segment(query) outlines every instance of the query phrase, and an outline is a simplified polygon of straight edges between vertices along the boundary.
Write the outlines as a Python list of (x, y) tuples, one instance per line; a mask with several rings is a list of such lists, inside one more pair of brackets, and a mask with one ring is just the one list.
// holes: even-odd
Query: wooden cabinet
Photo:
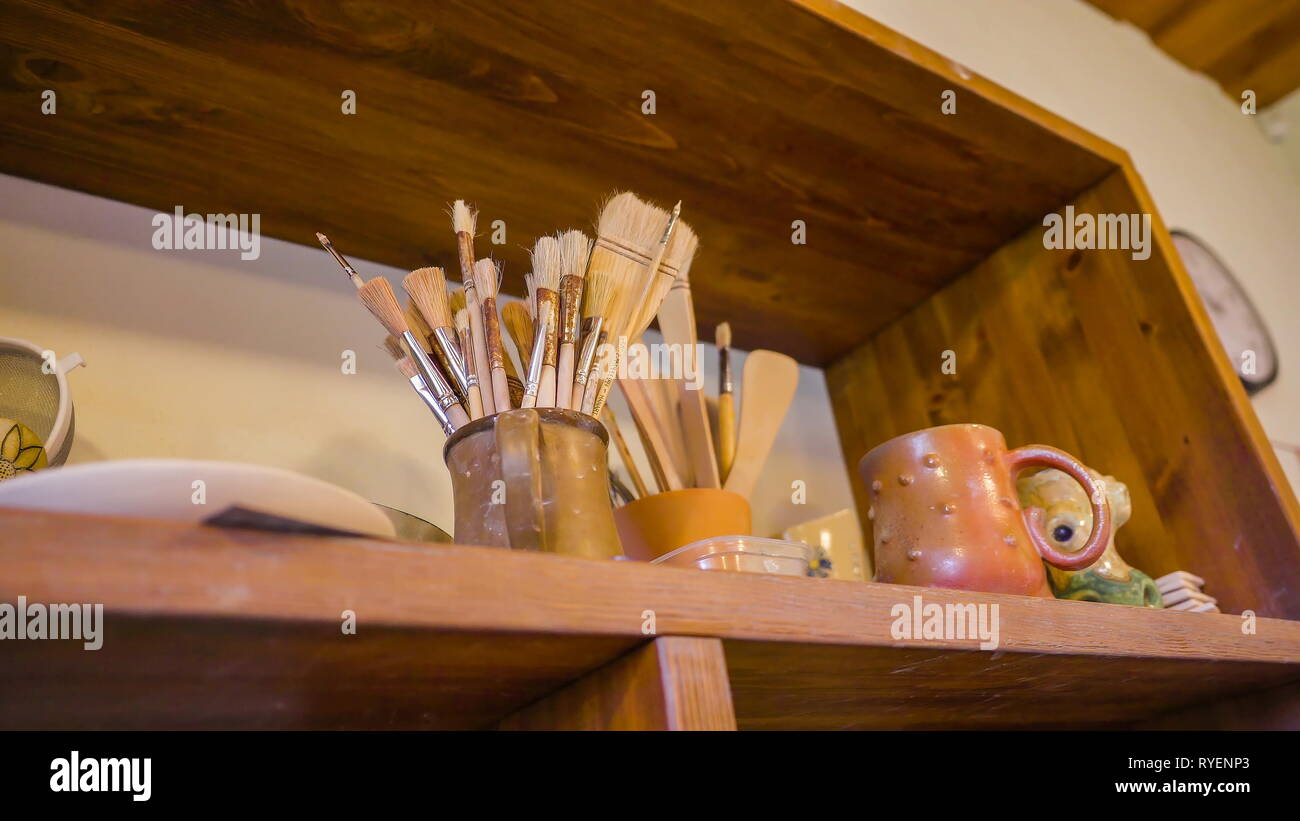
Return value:
[[(1134, 510), (1119, 549), (1153, 576), (1181, 568), (1207, 578), (1223, 609), (1267, 617), (1256, 636), (1242, 635), (1238, 619), (980, 595), (1016, 617), (1002, 652), (887, 642), (875, 625), (899, 587), (709, 575), (453, 548), (436, 550), (0, 513), (0, 592), (111, 602), (117, 638), (99, 655), (19, 643), (0, 681), (6, 726), (481, 726), (571, 720), (591, 726), (589, 709), (613, 685), (639, 694), (665, 726), (725, 726), (723, 669), (739, 727), (1113, 725), (1300, 678), (1300, 579), (1300, 510), (1137, 173), (1123, 151), (830, 0), (662, 0), (612, 5), (602, 0), (416, 3), (243, 5), (13, 0), (0, 22), (7, 77), (0, 91), (0, 170), (169, 212), (258, 213), (266, 234), (306, 244), (322, 229), (355, 256), (408, 267), (455, 258), (451, 232), (432, 230), (450, 198), (477, 200), (483, 225), (501, 219), (516, 239), (590, 221), (595, 202), (617, 187), (684, 205), (704, 245), (691, 277), (701, 325), (728, 319), (744, 347), (769, 347), (825, 368), (850, 475), (864, 451), (889, 437), (928, 425), (972, 421), (1000, 428), (1012, 447), (1036, 441), (1061, 447), (1129, 484)], [(1151, 251), (1045, 249), (1043, 217), (1070, 206), (1081, 212), (1151, 215)], [(361, 601), (364, 639), (337, 642), (332, 621)], [(509, 292), (522, 292), (523, 253), (515, 241), (501, 247)], [(1111, 692), (1106, 677), (1140, 678), (1140, 688)], [(683, 691), (703, 704), (697, 716), (673, 701)], [(639, 612), (658, 613), (656, 633), (642, 633)], [(56, 92), (57, 115), (41, 113), (43, 91)], [(354, 91), (357, 114), (340, 110), (344, 92)], [(940, 368), (945, 350), (956, 354), (955, 373)]]

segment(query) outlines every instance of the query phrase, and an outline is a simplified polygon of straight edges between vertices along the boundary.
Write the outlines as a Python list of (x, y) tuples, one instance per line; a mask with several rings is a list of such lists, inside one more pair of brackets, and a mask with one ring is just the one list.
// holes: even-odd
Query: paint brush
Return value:
[[(453, 307), (456, 303), (455, 296), (461, 295), (460, 306), (454, 313), (454, 321), (462, 352), (466, 362), (472, 362), (474, 353), (472, 332), (469, 311), (465, 306), (463, 292), (457, 292), (450, 301)], [(471, 398), (481, 395), (476, 372), (472, 369), (467, 369), (467, 378), (469, 385)], [(485, 414), (480, 399), (476, 407), (471, 414), (472, 419), (482, 418)]]
[(490, 369), (491, 387), (495, 412), (509, 410), (511, 406), (508, 384), (504, 367), (504, 349), (501, 336), (499, 316), (496, 297), (500, 279), (500, 270), (497, 263), (490, 259), (476, 260), (474, 265), (473, 280), (481, 308), (487, 359)]
[(534, 339), (533, 322), (525, 302), (517, 301), (504, 304), (502, 314), (507, 333), (513, 342), (523, 370), (523, 392), (519, 407), (535, 407), (539, 388), (541, 363), (539, 358), (535, 365), (533, 361)]
[(581, 348), (574, 365), (574, 374), (569, 409), (581, 410), (587, 383), (595, 365), (597, 350), (607, 342), (611, 325), (610, 318), (614, 314), (617, 289), (613, 275), (605, 268), (594, 268), (588, 272), (582, 309)]
[(496, 411), (484, 321), (484, 317), (476, 287), (473, 239), (476, 226), (477, 212), (461, 200), (456, 200), (452, 207), (453, 228), (456, 234), (459, 262), (473, 341), (473, 359), (466, 357), (467, 369), (471, 362), (477, 378), (484, 415), (491, 415)]
[(542, 346), (543, 354), (537, 405), (541, 407), (555, 407), (557, 396), (558, 334), (560, 318), (560, 297), (559, 290), (563, 273), (559, 241), (556, 237), (544, 236), (537, 240), (532, 251), (535, 314), (534, 318), (536, 326), (534, 346)]
[(458, 393), (466, 399), (471, 417), (482, 415), (481, 397), (477, 396), (477, 388), (471, 393), (465, 362), (463, 358), (448, 298), (444, 270), (438, 267), (424, 267), (411, 272), (403, 280), (403, 286), (430, 329), (430, 339), (434, 353), (443, 369), (451, 376)]
[(572, 403), (573, 384), (580, 324), (582, 317), (582, 301), (585, 278), (592, 242), (581, 230), (569, 230), (560, 235), (559, 240), (562, 275), (560, 283), (560, 317), (556, 407), (569, 408)]
[(602, 372), (601, 377), (593, 381), (589, 372), (581, 407), (584, 412), (597, 416), (596, 400), (602, 382), (607, 383), (603, 392), (607, 393), (623, 349), (632, 341), (628, 333), (640, 307), (637, 298), (653, 270), (647, 270), (654, 256), (657, 241), (661, 242), (670, 218), (666, 212), (642, 201), (630, 192), (621, 192), (611, 197), (602, 208), (597, 227), (598, 235), (593, 247), (588, 268), (588, 277), (598, 272), (611, 276), (615, 288), (614, 311), (607, 334), (616, 341), (613, 352), (607, 349), (598, 367)]
[(324, 248), (345, 271), (356, 288), (360, 290), (364, 282), (358, 273), (350, 264), (334, 247), (332, 243), (327, 236), (320, 232), (316, 232), (317, 239)]
[(401, 339), (426, 386), (433, 394), (445, 416), (445, 427), (450, 426), (453, 431), (469, 421), (464, 410), (456, 399), (455, 393), (412, 332), (400, 308), (390, 283), (384, 277), (376, 277), (364, 283), (358, 293), (361, 302), (390, 334)]
[(719, 387), (717, 407), (717, 418), (718, 434), (717, 439), (718, 465), (720, 478), (724, 483), (729, 474), (735, 457), (735, 430), (734, 387), (730, 349), (732, 336), (729, 323), (723, 322), (715, 328), (715, 343), (718, 351), (719, 363)]

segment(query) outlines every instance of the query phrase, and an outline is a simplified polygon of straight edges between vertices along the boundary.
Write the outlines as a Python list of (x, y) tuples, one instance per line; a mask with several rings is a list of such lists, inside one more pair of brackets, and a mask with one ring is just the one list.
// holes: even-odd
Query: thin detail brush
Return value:
[(318, 240), (325, 249), (345, 271), (356, 288), (360, 290), (364, 282), (358, 273), (350, 264), (334, 247), (332, 243), (327, 236), (320, 232), (316, 232), (316, 236)]

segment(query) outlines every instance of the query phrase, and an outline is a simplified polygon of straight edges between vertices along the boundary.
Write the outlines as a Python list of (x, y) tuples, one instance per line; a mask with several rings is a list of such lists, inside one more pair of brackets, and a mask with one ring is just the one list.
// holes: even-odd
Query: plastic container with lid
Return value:
[(814, 549), (803, 543), (740, 535), (729, 535), (709, 538), (693, 542), (654, 559), (651, 563), (677, 567), (692, 567), (705, 570), (760, 573), (791, 576), (807, 576)]

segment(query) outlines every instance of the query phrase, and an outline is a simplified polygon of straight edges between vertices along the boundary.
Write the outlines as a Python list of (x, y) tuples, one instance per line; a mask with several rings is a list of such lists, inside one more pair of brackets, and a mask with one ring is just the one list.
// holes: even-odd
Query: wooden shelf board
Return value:
[[(723, 574), (488, 549), (280, 535), (141, 520), (0, 510), (0, 601), (103, 602), (108, 625), (103, 649), (86, 653), (74, 642), (7, 641), (0, 645), (0, 726), (482, 727), (611, 661), (647, 639), (644, 612), (653, 610), (655, 634), (723, 638), (740, 727), (853, 726), (1003, 726), (1027, 723), (1109, 724), (1149, 717), (1196, 702), (1300, 680), (1300, 622), (1260, 619), (1254, 636), (1241, 633), (1241, 618), (864, 583)], [(893, 641), (890, 608), (917, 595), (934, 602), (998, 604), (1001, 639), (998, 651), (979, 651), (971, 641)], [(342, 636), (339, 621), (345, 608), (357, 613), (358, 635)]]
[[(741, 348), (770, 347), (815, 364), (830, 363), (1120, 164), (1124, 152), (839, 4), (817, 0), (658, 0), (613, 6), (601, 0), (517, 0), (493, 3), (390, 1), (378, 12), (345, 4), (182, 4), (151, 0), (114, 0), (87, 6), (14, 0), (0, 25), (8, 81), (0, 85), (0, 170), (172, 213), (259, 213), (264, 234), (314, 247), (314, 231), (326, 231), (349, 256), (410, 268), (455, 261), (454, 241), (443, 211), (458, 196), (480, 205), (480, 249), (505, 261), (507, 292), (519, 294), (528, 264), (522, 248), (543, 232), (592, 223), (599, 200), (621, 187), (667, 203), (680, 199), (703, 244), (691, 278), (701, 327), (729, 319)], [(344, 287), (323, 253), (321, 287)], [(939, 111), (944, 91), (957, 92), (958, 116)], [(806, 222), (807, 244), (791, 244), (793, 220)], [(488, 244), (495, 219), (508, 228), (504, 245)], [(345, 88), (357, 94), (356, 115), (339, 110)], [(57, 116), (42, 114), (42, 94), (57, 92)], [(640, 113), (645, 89), (656, 93), (656, 114)]]

